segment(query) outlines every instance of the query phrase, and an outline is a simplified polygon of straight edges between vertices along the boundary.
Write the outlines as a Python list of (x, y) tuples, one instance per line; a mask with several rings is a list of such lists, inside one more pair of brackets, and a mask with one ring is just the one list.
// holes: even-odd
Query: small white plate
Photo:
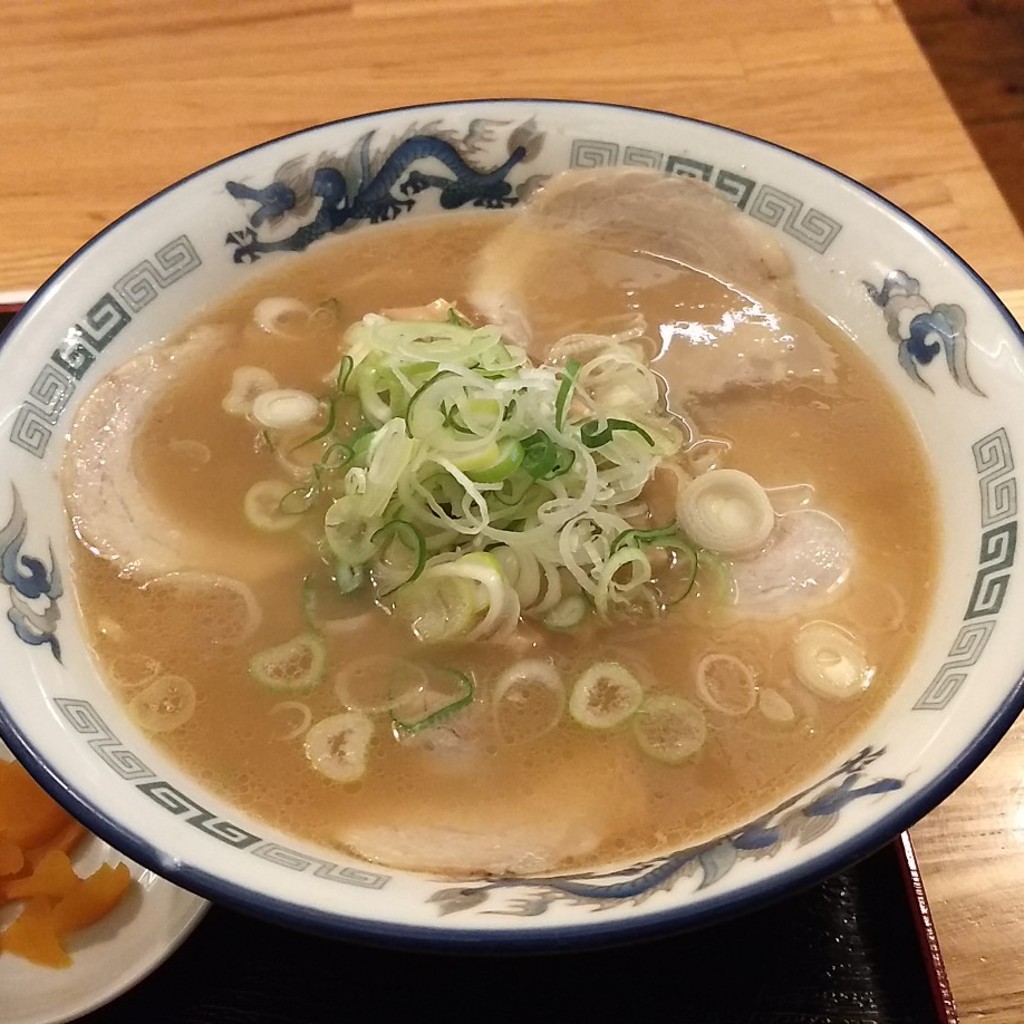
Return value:
[[(95, 836), (88, 836), (77, 846), (72, 859), (78, 874), (88, 874), (105, 862), (127, 862), (136, 884), (108, 917), (70, 937), (66, 944), (73, 964), (65, 969), (44, 968), (7, 953), (0, 953), (0, 1020), (5, 1024), (52, 1024), (75, 1019), (119, 996), (160, 964), (190, 934), (208, 908), (208, 903), (127, 859)], [(0, 926), (5, 926), (16, 914), (15, 905), (0, 911)], [(0, 741), (0, 759), (11, 760), (10, 751)]]

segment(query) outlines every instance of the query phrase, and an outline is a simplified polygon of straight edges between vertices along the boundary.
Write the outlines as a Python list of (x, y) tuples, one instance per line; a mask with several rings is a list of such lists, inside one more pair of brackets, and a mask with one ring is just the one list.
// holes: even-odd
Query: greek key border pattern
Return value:
[(150, 779), (155, 778), (155, 774), (142, 759), (122, 743), (110, 729), (90, 702), (65, 698), (55, 698), (54, 703), (74, 730), (87, 738), (88, 746), (117, 774), (123, 779), (130, 781), (143, 778)]
[(968, 677), (970, 668), (978, 662), (993, 632), (1009, 586), (1015, 557), (1017, 533), (1017, 483), (1014, 473), (1014, 460), (1006, 429), (1001, 427), (973, 443), (972, 450), (979, 480), (981, 534), (978, 568), (960, 629), (949, 650), (946, 660), (914, 705), (914, 709), (943, 710), (948, 706)]
[(254, 855), (289, 870), (300, 872), (304, 872), (312, 868), (312, 873), (315, 877), (365, 888), (380, 889), (388, 882), (389, 876), (370, 871), (341, 866), (318, 858), (314, 858), (278, 844), (268, 842), (251, 850)]
[(114, 284), (113, 290), (132, 312), (138, 312), (156, 298), (161, 290), (165, 289), (185, 275), (201, 265), (201, 260), (187, 235), (181, 235), (157, 250), (152, 260), (143, 260), (124, 275)]
[(53, 704), (76, 733), (86, 739), (87, 744), (110, 769), (166, 811), (207, 835), (235, 849), (244, 850), (282, 869), (309, 873), (315, 878), (371, 889), (382, 889), (391, 879), (390, 875), (341, 865), (305, 854), (269, 841), (225, 818), (219, 817), (183, 791), (156, 776), (146, 763), (117, 736), (90, 702), (72, 698), (53, 698)]
[(59, 421), (74, 392), (77, 381), (81, 381), (102, 351), (160, 291), (169, 287), (202, 264), (200, 256), (186, 235), (180, 235), (157, 250), (152, 258), (143, 260), (124, 274), (84, 311), (76, 323), (64, 332), (34, 381), (14, 420), (9, 437), (11, 443), (34, 457), (42, 459)]
[(777, 186), (756, 180), (739, 172), (693, 156), (664, 153), (604, 140), (576, 138), (571, 143), (570, 166), (576, 168), (593, 168), (617, 166), (643, 166), (673, 174), (693, 177), (710, 184), (751, 217), (781, 231), (819, 254), (825, 253), (842, 230), (841, 222)]

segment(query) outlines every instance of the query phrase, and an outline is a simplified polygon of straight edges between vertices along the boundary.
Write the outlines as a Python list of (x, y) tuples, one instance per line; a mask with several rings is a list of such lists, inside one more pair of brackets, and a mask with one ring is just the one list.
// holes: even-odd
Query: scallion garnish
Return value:
[(450, 307), (447, 316), (447, 320), (449, 323), (460, 327), (467, 328), (471, 327), (471, 321), (459, 314), (454, 307)]
[[(498, 637), (514, 628), (522, 612), (559, 628), (574, 628), (594, 609), (602, 617), (658, 610), (693, 586), (698, 557), (685, 538), (634, 528), (628, 519), (657, 467), (680, 452), (685, 435), (677, 419), (666, 411), (657, 379), (639, 346), (624, 346), (613, 337), (589, 346), (587, 359), (570, 358), (562, 367), (532, 364), (524, 350), (505, 342), (495, 326), (476, 327), (452, 312), (446, 322), (395, 321), (371, 314), (348, 330), (323, 428), (302, 443), (322, 446), (306, 481), (291, 485), (285, 506), (300, 511), (325, 497), (331, 499), (324, 518), (325, 539), (339, 567), (336, 580), (339, 591), (355, 590), (372, 580), (375, 596), (426, 642)], [(356, 417), (341, 413), (341, 401), (354, 402)], [(500, 561), (486, 550), (501, 550)]]
[(283, 644), (259, 652), (250, 659), (249, 666), (250, 675), (265, 688), (276, 691), (296, 693), (307, 692), (315, 687), (323, 677), (326, 665), (326, 649), (322, 638), (314, 633), (304, 633)]
[[(386, 523), (372, 535), (371, 542), (378, 545), (377, 566), (382, 578), (382, 585), (378, 597), (385, 597), (417, 579), (422, 574), (427, 558), (426, 543), (421, 531), (410, 522), (396, 519)], [(403, 556), (392, 551), (396, 545), (405, 549), (405, 565), (401, 564)]]
[(446, 667), (435, 669), (428, 685), (411, 694), (392, 710), (392, 720), (399, 731), (406, 734), (414, 734), (433, 727), (447, 720), (472, 702), (474, 691), (473, 678), (459, 670)]
[(336, 402), (333, 396), (328, 396), (325, 400), (327, 403), (328, 411), (327, 420), (323, 428), (290, 449), (294, 452), (325, 438), (332, 434), (335, 428), (337, 413)]
[(580, 438), (588, 448), (596, 448), (604, 446), (613, 440), (614, 433), (618, 431), (638, 433), (652, 448), (655, 443), (650, 433), (638, 424), (627, 420), (615, 418), (609, 418), (603, 421), (593, 420), (584, 422), (580, 427)]
[(561, 374), (561, 381), (555, 403), (555, 425), (558, 430), (562, 429), (565, 418), (565, 414), (569, 404), (574, 387), (580, 371), (580, 362), (570, 358)]

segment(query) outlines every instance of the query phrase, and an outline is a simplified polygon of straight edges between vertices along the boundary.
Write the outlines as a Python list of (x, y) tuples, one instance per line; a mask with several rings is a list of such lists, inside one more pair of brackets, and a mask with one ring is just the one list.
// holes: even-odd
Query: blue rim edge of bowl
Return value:
[[(265, 920), (340, 939), (351, 939), (387, 946), (465, 953), (538, 952), (570, 951), (654, 938), (711, 924), (758, 908), (815, 883), (874, 852), (933, 809), (963, 783), (993, 749), (1024, 708), (1024, 668), (1006, 698), (962, 752), (924, 788), (856, 836), (795, 867), (694, 905), (654, 912), (638, 911), (636, 919), (534, 929), (482, 930), (429, 925), (394, 924), (322, 911), (261, 894), (184, 863), (169, 871), (156, 848), (97, 809), (51, 769), (25, 740), (0, 698), (0, 735), (39, 784), (87, 827), (119, 851), (183, 887), (215, 902), (220, 902)], [(13, 334), (32, 307), (40, 302), (79, 257), (135, 213), (194, 178), (236, 158), (308, 132), (391, 113), (448, 107), (524, 103), (627, 111), (694, 124), (780, 151), (828, 172), (885, 207), (951, 257), (988, 298), (1024, 347), (1024, 331), (990, 286), (954, 249), (905, 211), (860, 182), (818, 160), (745, 132), (683, 115), (631, 105), (545, 98), (505, 98), (442, 101), (383, 109), (342, 118), (290, 132), (239, 151), (192, 172), (130, 209), (75, 251), (28, 300), (3, 334)]]

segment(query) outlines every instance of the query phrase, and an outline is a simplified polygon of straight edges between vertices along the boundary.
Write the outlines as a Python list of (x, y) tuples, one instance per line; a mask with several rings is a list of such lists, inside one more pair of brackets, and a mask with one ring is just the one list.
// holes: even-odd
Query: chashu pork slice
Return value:
[(490, 790), (479, 788), (474, 794), (440, 804), (411, 795), (396, 801), (389, 797), (387, 819), (370, 812), (347, 821), (335, 832), (335, 841), (363, 859), (397, 868), (463, 875), (518, 876), (551, 873), (600, 850), (622, 833), (644, 827), (648, 820), (648, 799), (627, 755), (594, 739), (592, 751), (569, 762), (551, 763), (532, 785)]
[(656, 364), (675, 397), (715, 393), (733, 385), (757, 386), (811, 379), (834, 380), (835, 352), (796, 310), (800, 308), (789, 258), (768, 229), (750, 219), (714, 189), (692, 179), (640, 169), (569, 171), (554, 177), (519, 207), (513, 220), (483, 248), (469, 289), (469, 299), (482, 315), (541, 360), (552, 342), (571, 331), (604, 330), (604, 325), (651, 303), (673, 312), (646, 326), (662, 345)]
[(737, 613), (748, 619), (778, 619), (809, 612), (834, 600), (849, 577), (854, 555), (851, 542), (842, 526), (830, 516), (816, 509), (801, 509), (787, 512), (777, 518), (773, 532), (764, 550), (753, 557), (734, 560), (731, 566)]
[[(160, 394), (192, 364), (207, 357), (229, 339), (227, 330), (211, 326), (193, 331), (182, 343), (145, 349), (102, 379), (84, 399), (72, 424), (61, 470), (67, 512), (76, 535), (96, 555), (117, 565), (119, 573), (142, 580), (189, 570), (232, 576), (251, 573), (253, 550), (251, 538), (216, 536), (187, 526), (167, 513), (146, 489), (135, 467), (134, 441)], [(271, 556), (265, 569), (275, 569)]]

